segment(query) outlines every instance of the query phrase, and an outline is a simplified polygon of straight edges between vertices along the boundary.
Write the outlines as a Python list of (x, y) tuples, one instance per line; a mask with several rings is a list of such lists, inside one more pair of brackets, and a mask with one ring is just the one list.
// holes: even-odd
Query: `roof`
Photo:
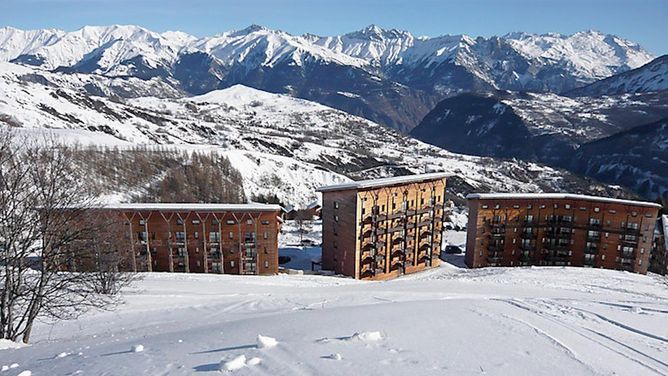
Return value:
[(584, 195), (565, 193), (477, 193), (467, 195), (466, 199), (497, 199), (501, 200), (508, 199), (563, 199), (582, 200), (604, 202), (638, 206), (642, 206), (658, 208), (662, 208), (661, 204), (650, 202), (629, 200), (623, 199), (618, 199), (606, 197)]
[(113, 204), (104, 204), (99, 208), (114, 210), (140, 210), (163, 211), (174, 211), (178, 210), (199, 211), (279, 211), (283, 208), (279, 205), (255, 203), (245, 204), (230, 204), (208, 203), (117, 203)]
[(323, 192), (345, 190), (352, 190), (368, 188), (372, 188), (419, 182), (440, 179), (451, 176), (451, 174), (440, 172), (432, 173), (400, 176), (394, 177), (384, 178), (365, 180), (326, 186), (321, 187), (316, 190), (319, 192)]

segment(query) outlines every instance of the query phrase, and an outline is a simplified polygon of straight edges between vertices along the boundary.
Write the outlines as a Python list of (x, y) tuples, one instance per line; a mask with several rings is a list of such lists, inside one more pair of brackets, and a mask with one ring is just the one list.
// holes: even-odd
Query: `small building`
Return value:
[(269, 275), (278, 273), (278, 235), (282, 224), (281, 215), (282, 209), (279, 205), (259, 204), (201, 204), (179, 203), (130, 203), (126, 204), (113, 204), (89, 210), (101, 211), (101, 215), (120, 216), (124, 225), (125, 239), (130, 256), (129, 267), (132, 271), (155, 272), (215, 273), (254, 275)]
[(655, 273), (663, 275), (668, 274), (668, 215), (662, 215), (657, 221), (655, 232), (654, 241), (650, 261), (649, 271)]
[(443, 238), (443, 223), (446, 215), (444, 205), (447, 174), (442, 173), (425, 174), (367, 180), (322, 187), (317, 190), (322, 193), (322, 268), (358, 279), (387, 279), (438, 265)]
[(305, 209), (312, 219), (320, 219), (321, 217), (322, 206), (317, 202), (314, 202), (310, 204)]
[(467, 231), (466, 264), (470, 267), (546, 265), (559, 266), (580, 266), (624, 270), (645, 274), (648, 269), (656, 218), (661, 205), (654, 203), (570, 194), (472, 194), (468, 196), (469, 217)]

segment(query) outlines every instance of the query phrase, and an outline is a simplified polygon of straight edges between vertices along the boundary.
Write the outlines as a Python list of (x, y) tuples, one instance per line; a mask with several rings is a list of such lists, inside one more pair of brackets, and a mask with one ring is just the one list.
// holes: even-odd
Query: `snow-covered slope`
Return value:
[[(82, 90), (75, 90), (76, 82), (55, 87), (24, 79), (28, 68), (6, 64), (0, 75), (0, 122), (32, 132), (49, 128), (66, 137), (88, 143), (137, 145), (172, 145), (179, 148), (215, 150), (226, 154), (243, 176), (247, 194), (277, 194), (284, 202), (303, 206), (318, 198), (314, 187), (353, 178), (364, 178), (430, 171), (446, 171), (458, 176), (451, 180), (452, 194), (464, 194), (472, 190), (487, 191), (558, 191), (562, 190), (592, 192), (605, 188), (585, 182), (561, 171), (527, 162), (505, 161), (454, 154), (402, 135), (367, 120), (315, 103), (285, 95), (273, 94), (242, 86), (236, 86), (194, 97), (177, 99), (146, 97), (113, 101), (103, 97), (91, 97)], [(41, 72), (47, 81), (67, 80), (71, 75)]]
[(655, 92), (668, 90), (668, 55), (663, 55), (640, 67), (593, 83), (584, 87), (576, 89), (568, 93), (569, 96), (596, 96), (632, 93)]
[[(18, 365), (6, 373), (12, 376), (29, 369), (33, 375), (218, 375), (222, 374), (239, 375), (507, 375), (633, 375), (659, 375), (668, 373), (665, 357), (668, 338), (668, 290), (659, 278), (609, 270), (576, 268), (492, 268), (468, 270), (447, 266), (386, 282), (366, 282), (337, 277), (286, 275), (266, 277), (152, 273), (122, 295), (125, 303), (112, 312), (92, 312), (77, 320), (51, 326), (40, 323), (35, 329), (30, 347), (0, 350), (0, 366)], [(275, 347), (266, 346), (273, 338), (277, 343)]]

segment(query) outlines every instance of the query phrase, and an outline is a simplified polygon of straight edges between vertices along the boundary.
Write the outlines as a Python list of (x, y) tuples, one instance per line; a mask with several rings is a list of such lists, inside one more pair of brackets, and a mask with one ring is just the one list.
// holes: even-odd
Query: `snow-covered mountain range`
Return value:
[[(572, 92), (567, 96), (550, 93), (523, 93), (500, 91), (490, 94), (465, 93), (443, 100), (410, 132), (414, 137), (455, 152), (488, 156), (533, 160), (567, 169), (612, 183), (628, 186), (650, 199), (668, 195), (668, 184), (665, 179), (666, 151), (655, 145), (663, 145), (668, 136), (664, 123), (668, 116), (668, 101), (666, 57), (662, 56), (639, 68), (613, 76)], [(640, 154), (644, 162), (637, 161)]]
[(26, 31), (7, 27), (0, 29), (0, 59), (50, 70), (96, 74), (116, 78), (160, 79), (176, 91), (199, 94), (240, 84), (276, 93), (285, 93), (326, 104), (403, 131), (411, 129), (441, 99), (462, 91), (519, 90), (561, 92), (583, 86), (597, 80), (641, 66), (652, 59), (652, 55), (636, 43), (591, 30), (570, 35), (512, 33), (501, 37), (475, 38), (464, 35), (448, 35), (436, 37), (416, 37), (407, 31), (383, 29), (373, 25), (358, 31), (339, 36), (295, 35), (254, 25), (245, 29), (199, 38), (180, 32), (157, 33), (139, 26), (90, 26), (71, 32), (50, 29)]
[(289, 96), (269, 93), (239, 85), (198, 96), (183, 98), (159, 98), (151, 96), (125, 99), (117, 97), (91, 96), (84, 87), (95, 83), (102, 92), (115, 82), (83, 74), (75, 75), (42, 71), (10, 63), (0, 63), (0, 122), (27, 134), (51, 131), (67, 140), (88, 144), (130, 147), (137, 144), (175, 147), (188, 150), (211, 150), (227, 156), (243, 177), (246, 194), (277, 194), (284, 202), (303, 206), (316, 199), (315, 187), (359, 177), (384, 176), (432, 171), (446, 171), (456, 175), (449, 181), (453, 197), (473, 191), (563, 191), (616, 194), (616, 189), (587, 181), (560, 170), (529, 162), (498, 160), (452, 153), (405, 136), (367, 120), (323, 105)]

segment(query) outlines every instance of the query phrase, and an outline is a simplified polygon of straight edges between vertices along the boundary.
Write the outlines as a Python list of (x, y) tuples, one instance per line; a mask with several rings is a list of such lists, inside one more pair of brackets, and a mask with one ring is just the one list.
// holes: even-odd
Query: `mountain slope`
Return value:
[(593, 96), (612, 95), (630, 93), (635, 93), (654, 92), (668, 90), (668, 55), (663, 55), (640, 67), (596, 82), (586, 86), (574, 90), (567, 93), (568, 96)]
[(578, 172), (607, 182), (621, 184), (632, 188), (646, 197), (668, 197), (668, 118), (656, 122), (636, 127), (599, 140), (582, 145), (574, 156), (572, 162), (572, 168)]
[(179, 32), (156, 33), (137, 26), (90, 26), (71, 32), (52, 30), (24, 31), (7, 28), (0, 29), (0, 59), (50, 70), (95, 74), (116, 78), (160, 79), (185, 92), (196, 94), (241, 84), (276, 93), (284, 93), (329, 105), (405, 132), (414, 127), (437, 102), (448, 96), (467, 91), (486, 92), (498, 89), (558, 92), (567, 91), (605, 77), (637, 67), (651, 60), (652, 56), (635, 43), (593, 31), (566, 36), (553, 34), (539, 35), (516, 33), (501, 37), (475, 38), (464, 35), (447, 35), (435, 37), (416, 37), (407, 31), (382, 29), (374, 26), (340, 36), (322, 37), (309, 34), (299, 36), (254, 25), (242, 30), (227, 32), (215, 36), (198, 38)]
[[(0, 121), (29, 135), (46, 131), (55, 133), (69, 140), (86, 144), (107, 145), (123, 148), (139, 144), (158, 147), (166, 146), (189, 150), (211, 150), (226, 155), (242, 175), (247, 195), (276, 193), (286, 203), (304, 205), (316, 199), (315, 187), (354, 178), (387, 176), (430, 171), (446, 171), (455, 175), (450, 180), (451, 194), (459, 196), (472, 191), (563, 191), (617, 194), (613, 189), (578, 178), (562, 171), (528, 162), (506, 161), (455, 154), (404, 136), (367, 120), (315, 103), (283, 95), (272, 94), (241, 86), (237, 86), (189, 98), (164, 98), (146, 97), (113, 101), (103, 97), (90, 96), (74, 82), (59, 88), (24, 79), (29, 68), (5, 64), (0, 71)], [(51, 82), (67, 81), (72, 75), (42, 72), (45, 79)], [(123, 195), (129, 192), (111, 192)]]
[(557, 163), (579, 145), (628, 129), (636, 125), (655, 121), (668, 115), (668, 92), (613, 96), (596, 98), (585, 97), (569, 98), (553, 94), (542, 94), (497, 92), (493, 95), (464, 94), (446, 99), (431, 111), (411, 133), (416, 138), (450, 150), (476, 155), (527, 158)]

